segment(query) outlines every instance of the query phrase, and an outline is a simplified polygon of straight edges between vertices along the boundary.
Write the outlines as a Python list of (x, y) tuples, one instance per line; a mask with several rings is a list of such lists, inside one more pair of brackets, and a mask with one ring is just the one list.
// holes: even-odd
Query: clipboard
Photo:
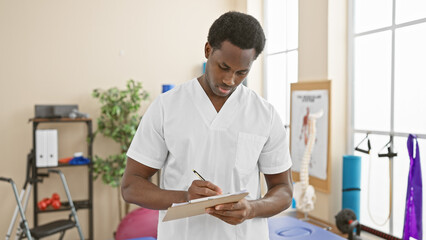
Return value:
[(181, 203), (176, 203), (169, 207), (167, 211), (165, 216), (162, 221), (164, 222), (178, 219), (188, 217), (199, 215), (206, 213), (204, 209), (211, 207), (221, 204), (237, 202), (249, 194), (247, 191), (242, 191), (236, 193), (219, 195), (215, 196), (196, 199), (190, 200), (189, 202)]

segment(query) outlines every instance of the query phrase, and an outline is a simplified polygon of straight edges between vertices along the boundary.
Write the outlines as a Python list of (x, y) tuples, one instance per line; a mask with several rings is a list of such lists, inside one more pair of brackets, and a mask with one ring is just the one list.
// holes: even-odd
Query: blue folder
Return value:
[(270, 240), (345, 240), (345, 239), (331, 232), (319, 227), (292, 217), (286, 216), (281, 217), (273, 217), (268, 219), (269, 232), (269, 236)]

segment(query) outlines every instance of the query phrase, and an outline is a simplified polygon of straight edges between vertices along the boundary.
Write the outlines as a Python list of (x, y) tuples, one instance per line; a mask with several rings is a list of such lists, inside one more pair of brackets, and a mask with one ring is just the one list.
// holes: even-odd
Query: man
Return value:
[[(208, 41), (205, 45), (205, 56), (207, 60), (205, 74), (170, 91), (159, 96), (150, 106), (143, 118), (127, 154), (128, 160), (122, 183), (123, 198), (128, 202), (147, 208), (160, 210), (158, 233), (158, 239), (269, 239), (268, 234), (267, 217), (273, 216), (290, 206), (292, 197), (291, 163), (285, 129), (277, 113), (271, 105), (241, 84), (248, 74), (253, 62), (264, 49), (265, 37), (259, 22), (251, 16), (236, 12), (228, 12), (215, 21), (209, 30)], [(238, 191), (245, 189), (250, 193), (247, 197), (235, 203), (225, 204), (206, 209), (207, 214), (166, 222), (162, 222), (166, 209), (174, 203), (186, 202), (192, 199)], [(268, 190), (265, 196), (261, 198), (259, 171), (264, 172)], [(149, 178), (158, 171), (162, 168), (160, 188), (149, 182)], [(207, 181), (199, 180), (192, 169), (197, 170)]]

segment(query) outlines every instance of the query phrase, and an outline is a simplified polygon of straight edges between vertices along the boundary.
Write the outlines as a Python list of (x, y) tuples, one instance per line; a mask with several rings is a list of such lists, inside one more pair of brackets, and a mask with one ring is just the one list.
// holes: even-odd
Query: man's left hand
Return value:
[(249, 201), (243, 198), (239, 202), (224, 204), (216, 205), (215, 207), (207, 208), (206, 211), (207, 213), (220, 219), (223, 221), (233, 225), (236, 225), (241, 223), (248, 219), (252, 219), (254, 214), (253, 210), (254, 210)]

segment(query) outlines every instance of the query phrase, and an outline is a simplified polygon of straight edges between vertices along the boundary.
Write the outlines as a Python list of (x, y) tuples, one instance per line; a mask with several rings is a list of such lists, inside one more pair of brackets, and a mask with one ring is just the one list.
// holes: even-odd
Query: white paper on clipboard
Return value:
[(176, 203), (169, 207), (165, 216), (162, 221), (164, 222), (177, 219), (199, 215), (206, 213), (204, 209), (211, 207), (221, 204), (237, 202), (248, 195), (248, 192), (245, 190), (236, 193), (226, 194), (196, 199), (183, 203)]

